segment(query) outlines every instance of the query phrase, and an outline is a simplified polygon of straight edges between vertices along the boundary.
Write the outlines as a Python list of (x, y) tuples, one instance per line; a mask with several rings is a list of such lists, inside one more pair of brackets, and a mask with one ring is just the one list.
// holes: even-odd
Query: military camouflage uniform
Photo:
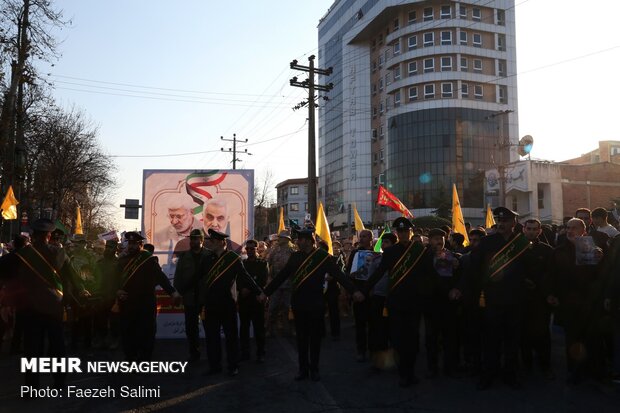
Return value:
[[(282, 285), (270, 298), (268, 309), (267, 331), (269, 335), (279, 335), (290, 336), (293, 330), (288, 317), (290, 307), (292, 290), (290, 280), (286, 280)], [(269, 276), (271, 281), (285, 266), (292, 253), (296, 250), (291, 242), (288, 246), (275, 245), (271, 251), (267, 259), (269, 266)]]

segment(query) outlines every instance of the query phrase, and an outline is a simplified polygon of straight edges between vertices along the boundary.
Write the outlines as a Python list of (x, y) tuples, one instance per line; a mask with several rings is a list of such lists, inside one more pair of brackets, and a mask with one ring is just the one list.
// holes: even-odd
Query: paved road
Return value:
[[(487, 391), (481, 392), (475, 390), (475, 378), (452, 379), (443, 377), (431, 380), (421, 380), (419, 385), (406, 389), (398, 388), (396, 371), (373, 372), (369, 363), (355, 362), (352, 320), (345, 319), (343, 325), (343, 339), (337, 342), (326, 339), (323, 347), (320, 382), (295, 382), (296, 360), (294, 341), (281, 338), (269, 338), (267, 344), (267, 358), (265, 363), (246, 362), (242, 364), (239, 376), (232, 378), (224, 375), (206, 377), (201, 374), (207, 367), (205, 361), (190, 367), (186, 374), (159, 374), (103, 375), (73, 374), (67, 383), (81, 387), (103, 388), (107, 386), (161, 386), (161, 397), (152, 399), (79, 399), (75, 398), (23, 400), (17, 397), (22, 378), (18, 372), (19, 358), (3, 356), (0, 360), (0, 412), (81, 412), (136, 411), (205, 412), (292, 412), (296, 413), (315, 412), (488, 412), (620, 412), (620, 386), (604, 385), (590, 381), (577, 386), (566, 386), (561, 333), (554, 331), (554, 365), (559, 378), (550, 382), (545, 381), (537, 371), (524, 379), (524, 389), (513, 390), (499, 383)], [(185, 341), (180, 340), (159, 340), (156, 345), (155, 360), (184, 360), (186, 353)], [(84, 357), (93, 360), (120, 360), (122, 354), (118, 351), (114, 353), (96, 353)], [(417, 368), (418, 377), (423, 377), (425, 368), (423, 360)], [(47, 376), (44, 385), (51, 384), (51, 378)]]

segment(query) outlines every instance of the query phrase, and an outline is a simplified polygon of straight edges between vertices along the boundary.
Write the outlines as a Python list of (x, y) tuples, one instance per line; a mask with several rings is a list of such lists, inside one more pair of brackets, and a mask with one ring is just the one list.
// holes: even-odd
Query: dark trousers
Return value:
[(296, 336), (298, 350), (299, 368), (300, 372), (306, 373), (310, 370), (316, 372), (318, 371), (322, 333), (324, 326), (324, 314), (322, 310), (298, 310), (294, 309)]
[(526, 303), (523, 320), (521, 344), (521, 353), (523, 364), (528, 367), (532, 366), (534, 354), (535, 352), (538, 359), (541, 369), (550, 369), (551, 347), (550, 327), (551, 317), (551, 312), (543, 299), (535, 301), (530, 299)]
[(363, 300), (365, 301), (353, 303), (353, 308), (355, 324), (356, 337), (356, 346), (358, 354), (365, 354), (368, 348), (369, 326), (370, 315), (371, 307), (370, 300)]
[(330, 326), (330, 335), (333, 337), (340, 337), (340, 321), (339, 298), (339, 288), (337, 292), (331, 292), (328, 290), (325, 297), (327, 303), (329, 320)]
[(466, 303), (464, 306), (464, 352), (465, 361), (474, 369), (474, 372), (479, 372), (481, 367), (482, 353), (482, 321), (483, 311), (477, 303)]
[[(188, 340), (189, 352), (190, 357), (200, 358), (200, 341), (199, 332), (200, 314), (202, 307), (198, 305), (185, 305), (184, 308), (185, 332)], [(206, 324), (204, 320), (202, 320), (203, 329), (206, 333)]]
[(120, 334), (118, 322), (118, 314), (115, 314), (110, 311), (115, 301), (105, 301), (99, 305), (94, 316), (94, 334), (96, 339), (102, 344), (108, 336), (112, 339), (117, 339)]
[[(28, 311), (21, 311), (23, 324), (24, 344), (24, 357), (28, 358), (37, 357), (65, 357), (66, 353), (63, 330), (62, 313), (54, 315), (44, 314)], [(25, 375), (25, 385), (35, 387), (39, 387), (40, 381), (40, 373), (27, 372)], [(53, 373), (54, 387), (63, 387), (67, 373)], [(48, 343), (48, 350), (46, 353), (46, 340)]]
[(149, 304), (148, 305), (125, 307), (121, 306), (120, 321), (121, 334), (123, 350), (127, 361), (150, 361), (153, 353), (156, 330), (156, 307)]
[(504, 373), (506, 377), (512, 378), (516, 376), (520, 339), (521, 323), (523, 310), (519, 306), (513, 305), (488, 305), (483, 310), (483, 368), (485, 376), (492, 378), (499, 374), (500, 370), (500, 362), (503, 347), (504, 363)]
[(436, 319), (436, 338), (437, 342), (434, 347), (438, 348), (440, 340), (443, 353), (443, 367), (446, 372), (454, 371), (458, 367), (459, 359), (459, 318), (458, 314), (459, 310), (459, 303), (455, 301), (442, 300), (438, 300)]
[(383, 351), (388, 350), (388, 345), (389, 327), (388, 318), (383, 315), (385, 304), (385, 296), (373, 295), (370, 298), (369, 329), (369, 334), (368, 347), (370, 352)]
[(249, 357), (250, 353), (250, 324), (252, 325), (257, 349), (256, 356), (264, 356), (265, 352), (265, 305), (256, 301), (255, 297), (250, 297), (250, 300), (239, 301), (239, 308), (240, 328), (239, 332), (240, 340), (241, 353), (243, 357)]
[(225, 336), (225, 341), (227, 361), (227, 366), (229, 370), (237, 369), (239, 357), (239, 342), (238, 333), (237, 314), (234, 303), (232, 305), (228, 305), (224, 308), (207, 308), (205, 312), (205, 325), (207, 348), (207, 354), (209, 365), (212, 370), (221, 370), (222, 349), (220, 332), (222, 328)]

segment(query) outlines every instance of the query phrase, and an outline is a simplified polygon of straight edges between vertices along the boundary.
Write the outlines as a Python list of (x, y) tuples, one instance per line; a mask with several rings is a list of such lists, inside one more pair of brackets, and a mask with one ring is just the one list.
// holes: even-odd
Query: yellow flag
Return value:
[(4, 199), (0, 207), (2, 211), (2, 218), (5, 220), (13, 220), (17, 219), (17, 209), (16, 207), (19, 203), (15, 196), (13, 191), (12, 186), (9, 186), (8, 190)]
[(490, 228), (497, 223), (495, 221), (493, 215), (490, 205), (491, 204), (487, 204), (486, 216), (485, 221), (485, 228)]
[(452, 228), (453, 232), (462, 234), (465, 238), (464, 245), (465, 246), (469, 245), (469, 241), (461, 208), (456, 187), (453, 183), (452, 209)]
[(321, 202), (319, 202), (319, 207), (317, 213), (315, 233), (324, 241), (328, 244), (328, 252), (333, 255), (332, 241), (328, 222)]
[(76, 211), (76, 215), (75, 234), (78, 235), (83, 235), (83, 232), (81, 214), (80, 208), (81, 207), (77, 206)]
[(283, 207), (280, 208), (279, 221), (278, 229), (277, 233), (279, 234), (280, 232), (285, 230), (284, 217)]
[(353, 207), (354, 217), (355, 231), (361, 231), (365, 229), (363, 222), (357, 211), (355, 203), (354, 202)]

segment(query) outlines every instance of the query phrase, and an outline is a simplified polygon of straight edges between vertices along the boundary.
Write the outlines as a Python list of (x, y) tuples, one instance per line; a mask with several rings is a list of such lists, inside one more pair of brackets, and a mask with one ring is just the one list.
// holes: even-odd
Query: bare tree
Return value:
[(275, 196), (274, 192), (275, 186), (273, 173), (270, 169), (266, 169), (263, 174), (260, 180), (256, 181), (254, 188), (255, 226), (255, 236), (260, 239), (266, 236), (271, 232), (270, 223), (275, 223), (275, 215), (272, 210), (271, 206), (275, 201)]

